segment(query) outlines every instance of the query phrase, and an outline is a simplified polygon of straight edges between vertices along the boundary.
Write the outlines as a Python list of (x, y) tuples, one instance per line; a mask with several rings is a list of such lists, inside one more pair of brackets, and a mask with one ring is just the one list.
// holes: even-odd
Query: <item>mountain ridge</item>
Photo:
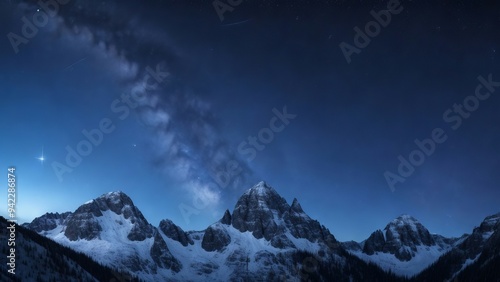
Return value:
[[(295, 197), (290, 205), (271, 185), (261, 181), (243, 193), (236, 203), (232, 212), (226, 210), (219, 220), (200, 231), (185, 231), (169, 219), (164, 219), (156, 226), (151, 225), (127, 195), (120, 191), (106, 193), (82, 205), (74, 211), (61, 214), (48, 213), (35, 219), (25, 226), (64, 245), (91, 255), (99, 262), (135, 275), (143, 280), (160, 279), (171, 281), (195, 281), (206, 279), (221, 281), (236, 281), (243, 276), (255, 278), (268, 275), (292, 280), (304, 273), (304, 259), (312, 259), (315, 263), (315, 273), (321, 272), (320, 278), (343, 277), (347, 266), (357, 270), (348, 277), (363, 277), (363, 272), (370, 271), (386, 280), (397, 279), (389, 273), (396, 273), (401, 279), (422, 273), (442, 256), (469, 238), (450, 238), (430, 233), (420, 222), (410, 215), (403, 214), (389, 222), (384, 229), (375, 231), (363, 242), (339, 242), (327, 228), (307, 215)], [(494, 222), (481, 227), (491, 236), (495, 233), (490, 225), (496, 225), (499, 216), (489, 216), (488, 222)], [(380, 270), (371, 269), (371, 264), (376, 265)], [(477, 247), (484, 248), (484, 244)]]

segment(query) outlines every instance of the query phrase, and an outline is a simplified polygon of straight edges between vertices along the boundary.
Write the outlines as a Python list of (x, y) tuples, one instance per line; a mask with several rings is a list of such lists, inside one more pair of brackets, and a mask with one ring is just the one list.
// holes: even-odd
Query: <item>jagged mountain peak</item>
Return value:
[(272, 194), (278, 194), (273, 187), (272, 187), (264, 181), (261, 181), (246, 191), (244, 194), (248, 194), (260, 196), (266, 196)]
[(76, 210), (75, 213), (92, 211), (96, 216), (100, 215), (100, 211), (112, 210), (114, 212), (118, 214), (122, 213), (122, 209), (127, 206), (131, 207), (134, 206), (133, 202), (129, 196), (124, 193), (119, 191), (105, 193), (94, 199), (87, 201)]
[(304, 213), (304, 212), (300, 204), (296, 198), (294, 198), (292, 202), (291, 209), (293, 211), (297, 213)]
[(234, 227), (242, 232), (251, 231), (257, 239), (264, 237), (269, 241), (274, 236), (278, 229), (279, 222), (285, 212), (287, 212), (290, 208), (285, 199), (280, 196), (273, 188), (263, 181), (262, 181), (257, 184), (248, 190), (240, 197), (235, 206), (232, 216), (232, 220), (231, 222)]
[(498, 254), (500, 250), (500, 212), (486, 217), (481, 223), (479, 227), (475, 227), (470, 235), (465, 235), (455, 240), (454, 248), (449, 252), (440, 257), (431, 267), (425, 270), (415, 278), (419, 281), (428, 281), (432, 280), (449, 281), (498, 281), (498, 265), (500, 265), (500, 260)]
[(280, 216), (289, 209), (289, 206), (285, 199), (278, 194), (277, 191), (265, 182), (261, 181), (248, 190), (240, 197), (235, 206), (233, 213), (233, 215), (238, 213), (241, 210), (272, 210)]
[[(113, 216), (108, 213), (111, 212), (127, 221), (131, 223), (131, 230), (127, 231), (127, 239), (134, 241), (141, 241), (152, 237), (153, 233), (153, 228), (148, 222), (138, 208), (134, 204), (130, 197), (123, 192), (117, 191), (103, 194), (97, 198), (87, 202), (80, 206), (68, 219), (66, 223), (65, 234), (71, 241), (81, 239), (91, 240), (100, 237), (100, 234), (103, 230), (103, 224), (108, 221), (114, 226), (117, 220), (112, 220)], [(116, 226), (115, 229), (120, 229), (124, 226)], [(103, 219), (108, 217), (108, 220)]]
[(401, 215), (396, 218), (396, 219), (410, 221), (417, 221), (417, 219), (411, 215), (407, 214), (401, 214)]
[(231, 221), (232, 217), (230, 212), (228, 211), (230, 210), (226, 210), (223, 216), (220, 221), (222, 224), (231, 225)]
[(493, 215), (487, 216), (478, 227), (474, 228), (473, 232), (469, 238), (469, 244), (474, 245), (479, 249), (480, 249), (486, 240), (491, 237), (491, 236), (495, 231), (500, 230), (500, 213), (498, 213)]
[(363, 260), (377, 264), (386, 270), (390, 270), (402, 276), (413, 276), (434, 262), (443, 254), (450, 250), (459, 239), (457, 238), (447, 238), (437, 235), (433, 235), (413, 216), (406, 214), (402, 214), (389, 222), (383, 230), (376, 230), (365, 240), (359, 244), (350, 242), (344, 245), (348, 250)]
[[(148, 224), (130, 198), (121, 191), (107, 193), (82, 205), (73, 213), (56, 214), (49, 213), (32, 223), (28, 227), (80, 251), (91, 255), (97, 260), (113, 267), (123, 269), (132, 274), (139, 274), (147, 280), (180, 281), (199, 281), (185, 278), (195, 277), (206, 280), (224, 276), (224, 281), (235, 280), (230, 278), (242, 277), (241, 269), (248, 268), (261, 276), (273, 271), (285, 274), (290, 267), (302, 261), (305, 250), (323, 263), (331, 264), (343, 260), (358, 265), (356, 260), (344, 256), (344, 249), (365, 261), (374, 263), (401, 276), (412, 276), (421, 271), (454, 246), (467, 250), (465, 259), (474, 259), (483, 249), (499, 242), (500, 214), (487, 216), (471, 237), (461, 239), (462, 245), (455, 240), (432, 234), (415, 218), (406, 214), (401, 215), (389, 222), (384, 230), (377, 230), (366, 240), (361, 243), (349, 242), (340, 247), (334, 236), (321, 224), (307, 215), (295, 197), (290, 205), (266, 182), (260, 182), (245, 192), (240, 198), (233, 213), (227, 209), (221, 219), (202, 231), (185, 231), (168, 219), (162, 220), (157, 228)], [(58, 226), (46, 233), (44, 226)], [(226, 266), (232, 273), (226, 273)]]
[(401, 215), (391, 221), (389, 224), (403, 225), (406, 224), (420, 224), (420, 222), (414, 217), (408, 214), (401, 214)]
[(429, 237), (430, 233), (424, 225), (414, 217), (410, 215), (406, 214), (402, 214), (396, 218), (391, 221), (384, 229), (386, 232), (386, 236), (391, 237), (391, 234), (397, 237), (402, 233), (417, 233), (416, 237), (424, 236)]
[(270, 186), (263, 180), (259, 182), (253, 187), (265, 187), (270, 188)]
[(101, 200), (114, 204), (133, 205), (133, 201), (131, 199), (128, 195), (121, 191), (115, 191), (113, 192), (109, 192), (105, 194), (102, 195), (96, 199), (94, 200)]
[(89, 201), (84, 204), (78, 208), (75, 212), (75, 214), (82, 212), (92, 212), (96, 216), (101, 216), (103, 212), (109, 210), (119, 215), (123, 214), (126, 219), (132, 217), (140, 219), (142, 221), (147, 221), (144, 217), (134, 204), (132, 200), (128, 195), (121, 191), (116, 191), (114, 192), (109, 192), (102, 195), (95, 199)]
[(231, 219), (231, 225), (236, 229), (242, 232), (250, 231), (256, 239), (264, 238), (270, 241), (271, 245), (277, 248), (284, 248), (295, 247), (292, 241), (298, 238), (306, 239), (310, 242), (320, 242), (324, 243), (328, 240), (335, 241), (334, 237), (315, 220), (311, 219), (302, 209), (297, 199), (292, 202), (292, 206), (269, 185), (262, 181), (245, 192), (239, 199), (235, 206)]
[(186, 246), (189, 244), (193, 244), (193, 242), (189, 237), (187, 233), (180, 227), (175, 224), (170, 220), (169, 219), (165, 219), (160, 222), (159, 227), (159, 228), (167, 237), (179, 242), (180, 243), (184, 246)]
[(52, 213), (50, 212), (36, 218), (29, 224), (27, 224), (28, 227), (33, 230), (37, 232), (47, 231), (52, 230), (63, 223), (71, 214), (71, 212), (57, 213)]
[(398, 245), (412, 246), (421, 244), (429, 246), (435, 243), (430, 233), (427, 228), (422, 225), (417, 219), (412, 216), (405, 214), (398, 217), (390, 222), (385, 228), (386, 242), (394, 241), (398, 241)]
[(483, 223), (490, 225), (494, 225), (500, 222), (500, 213), (496, 213), (498, 214), (491, 215), (486, 217), (483, 221)]

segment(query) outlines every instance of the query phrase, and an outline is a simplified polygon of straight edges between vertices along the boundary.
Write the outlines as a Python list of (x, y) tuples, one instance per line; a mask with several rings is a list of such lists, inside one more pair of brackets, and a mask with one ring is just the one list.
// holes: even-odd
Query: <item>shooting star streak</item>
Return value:
[(252, 19), (248, 19), (246, 20), (233, 23), (225, 24), (220, 26), (231, 26), (241, 24), (249, 21)]
[(71, 64), (63, 69), (63, 71), (66, 71), (74, 66), (79, 63), (87, 59), (87, 57), (85, 57)]

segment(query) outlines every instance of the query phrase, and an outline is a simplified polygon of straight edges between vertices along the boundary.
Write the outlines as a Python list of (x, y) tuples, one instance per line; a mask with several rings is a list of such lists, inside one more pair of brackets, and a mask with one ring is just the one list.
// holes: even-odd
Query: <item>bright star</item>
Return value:
[(42, 147), (42, 153), (40, 157), (36, 158), (36, 159), (40, 160), (41, 164), (43, 164), (44, 160), (45, 160), (43, 150), (43, 145)]

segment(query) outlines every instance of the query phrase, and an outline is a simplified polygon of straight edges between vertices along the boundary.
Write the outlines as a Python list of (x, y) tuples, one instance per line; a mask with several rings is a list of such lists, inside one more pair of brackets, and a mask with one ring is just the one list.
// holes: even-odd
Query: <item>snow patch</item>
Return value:
[(485, 241), (491, 237), (492, 234), (493, 236), (494, 231), (491, 231), (483, 233), (482, 238), (483, 236), (483, 240), (485, 240)]
[(419, 273), (435, 261), (449, 249), (444, 249), (436, 245), (434, 246), (425, 246), (421, 245), (417, 247), (417, 251), (414, 257), (409, 261), (401, 261), (392, 254), (388, 253), (377, 252), (371, 256), (360, 251), (349, 251), (353, 254), (365, 261), (374, 263), (386, 271), (390, 270), (397, 275), (410, 277)]
[(480, 257), (481, 253), (479, 253), (475, 258), (471, 259), (470, 258), (466, 259), (466, 260), (462, 266), (461, 269), (456, 272), (455, 273), (450, 280), (451, 281), (453, 281), (457, 275), (463, 271), (466, 267), (472, 264)]
[[(67, 238), (64, 233), (64, 228), (61, 226), (42, 234), (61, 244), (68, 247), (91, 256), (99, 263), (119, 269), (123, 269), (125, 267), (122, 263), (128, 259), (132, 261), (136, 258), (142, 261), (141, 266), (148, 267), (148, 265), (155, 265), (150, 255), (150, 250), (154, 242), (154, 238), (148, 238), (142, 241), (130, 241), (127, 237), (134, 225), (130, 220), (109, 210), (102, 212), (104, 216), (95, 217), (95, 219), (102, 228), (98, 238), (90, 240), (80, 239), (72, 241)], [(136, 274), (142, 279), (149, 280), (151, 274), (139, 270)]]

